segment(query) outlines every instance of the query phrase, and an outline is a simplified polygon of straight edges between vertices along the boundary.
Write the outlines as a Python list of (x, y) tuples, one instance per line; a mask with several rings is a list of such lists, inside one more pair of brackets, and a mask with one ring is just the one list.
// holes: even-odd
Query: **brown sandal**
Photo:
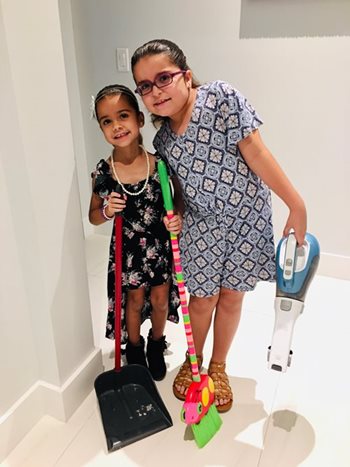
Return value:
[[(174, 380), (173, 385), (173, 392), (176, 398), (183, 401), (185, 400), (187, 391), (189, 387), (193, 381), (192, 377), (191, 364), (189, 358), (188, 352), (186, 352), (186, 359), (180, 368)], [(203, 358), (202, 356), (197, 356), (197, 361), (199, 369), (200, 370), (202, 366)], [(178, 390), (176, 386), (185, 388), (183, 394)]]
[[(226, 362), (215, 362), (211, 361), (209, 365), (208, 371), (208, 375), (212, 378), (214, 384), (215, 394), (215, 402), (218, 412), (222, 413), (227, 411), (231, 409), (233, 401), (233, 395), (232, 390), (230, 386), (228, 377), (225, 371)], [(221, 402), (225, 400), (229, 402), (222, 404)]]

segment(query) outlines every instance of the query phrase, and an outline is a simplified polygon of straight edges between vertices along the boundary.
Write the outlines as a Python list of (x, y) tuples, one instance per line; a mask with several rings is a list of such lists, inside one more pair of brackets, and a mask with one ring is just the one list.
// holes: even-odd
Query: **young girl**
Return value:
[[(256, 112), (239, 91), (226, 82), (216, 81), (201, 85), (194, 79), (183, 52), (177, 45), (167, 40), (152, 40), (137, 49), (132, 58), (132, 70), (137, 89), (146, 107), (153, 115), (153, 121), (162, 123), (154, 139), (155, 147), (177, 175), (181, 184), (185, 203), (185, 209), (180, 247), (186, 283), (190, 295), (189, 310), (198, 360), (202, 364), (204, 344), (214, 315), (213, 344), (208, 372), (215, 384), (215, 402), (220, 413), (228, 410), (232, 407), (233, 395), (225, 369), (225, 363), (229, 349), (239, 323), (244, 292), (253, 290), (259, 280), (272, 281), (275, 277), (274, 245), (269, 187), (285, 202), (290, 211), (284, 230), (284, 236), (293, 228), (299, 245), (303, 243), (306, 230), (306, 210), (303, 201), (262, 141), (258, 128), (262, 122)], [(192, 380), (188, 357), (177, 374), (173, 386), (174, 395), (182, 401)]]
[[(162, 380), (167, 372), (163, 354), (165, 347), (164, 330), (167, 318), (178, 323), (177, 308), (179, 304), (176, 286), (172, 283), (172, 266), (169, 234), (163, 222), (164, 209), (155, 156), (147, 152), (142, 145), (140, 130), (144, 123), (144, 116), (140, 111), (135, 95), (123, 85), (111, 85), (104, 88), (97, 94), (94, 105), (94, 113), (107, 142), (114, 146), (111, 155), (105, 160), (100, 160), (93, 175), (93, 189), (89, 212), (89, 219), (92, 224), (97, 225), (113, 220), (115, 213), (122, 213), (123, 218), (122, 299), (122, 343), (126, 342), (126, 358), (128, 363), (148, 364), (150, 372), (155, 380)], [(115, 269), (114, 259), (115, 247), (115, 236), (113, 230), (111, 239), (108, 272), (108, 313), (106, 337), (114, 339), (114, 291)], [(152, 327), (149, 331), (146, 356), (144, 350), (144, 339), (140, 334), (140, 327), (146, 316), (151, 318)], [(175, 216), (172, 223), (167, 224), (167, 228), (180, 233), (180, 216)]]

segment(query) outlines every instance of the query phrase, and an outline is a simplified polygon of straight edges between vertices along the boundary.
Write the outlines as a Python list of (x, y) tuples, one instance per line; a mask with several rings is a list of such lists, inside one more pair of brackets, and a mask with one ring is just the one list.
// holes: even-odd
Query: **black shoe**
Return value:
[(158, 381), (162, 380), (165, 376), (166, 372), (166, 366), (164, 358), (164, 350), (166, 349), (166, 345), (165, 336), (163, 336), (158, 340), (153, 340), (152, 335), (152, 330), (150, 329), (148, 337), (147, 348), (146, 353), (150, 372), (154, 380)]
[(145, 344), (144, 338), (141, 335), (139, 344), (135, 345), (129, 342), (127, 342), (125, 350), (125, 354), (126, 358), (128, 364), (139, 364), (144, 366), (147, 367), (147, 365), (144, 348)]

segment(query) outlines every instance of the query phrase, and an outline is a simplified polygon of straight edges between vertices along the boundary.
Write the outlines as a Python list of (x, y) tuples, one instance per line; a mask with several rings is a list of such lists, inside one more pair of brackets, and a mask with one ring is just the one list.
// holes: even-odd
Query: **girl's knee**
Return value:
[(141, 311), (144, 304), (144, 294), (142, 293), (129, 293), (127, 297), (127, 305), (128, 309), (130, 309), (136, 312), (137, 311)]
[(219, 298), (219, 294), (216, 295), (208, 297), (201, 297), (191, 296), (190, 299), (190, 304), (191, 310), (200, 312), (213, 311), (217, 304)]
[(153, 309), (159, 312), (164, 312), (165, 314), (168, 310), (168, 297), (158, 296), (160, 295), (154, 295), (156, 296), (151, 296), (151, 304)]
[(240, 310), (242, 305), (245, 293), (246, 292), (235, 291), (237, 290), (231, 290), (226, 288), (222, 288), (220, 294), (218, 305), (229, 308), (235, 310), (235, 309)]
[(169, 283), (167, 283), (162, 285), (153, 287), (151, 290), (151, 294), (150, 299), (153, 310), (154, 309), (160, 312), (164, 312), (164, 313), (168, 311), (169, 293)]

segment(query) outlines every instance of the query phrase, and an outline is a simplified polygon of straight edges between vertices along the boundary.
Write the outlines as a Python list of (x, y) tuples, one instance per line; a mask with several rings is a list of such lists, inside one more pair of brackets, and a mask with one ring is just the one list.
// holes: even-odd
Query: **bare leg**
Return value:
[(220, 292), (220, 296), (216, 308), (214, 323), (214, 339), (212, 356), (208, 371), (214, 382), (215, 388), (215, 402), (219, 410), (225, 411), (232, 407), (232, 392), (228, 378), (225, 372), (225, 368), (226, 358), (239, 324), (241, 313), (242, 304), (244, 296), (244, 292), (233, 291), (223, 287)]
[(151, 287), (151, 296), (152, 312), (151, 316), (152, 328), (152, 336), (154, 340), (159, 340), (163, 336), (167, 318), (168, 313), (169, 301), (169, 292), (170, 282), (157, 286)]
[(232, 342), (238, 327), (240, 321), (242, 305), (244, 296), (244, 292), (235, 291), (225, 288), (221, 288), (219, 299), (217, 303), (214, 321), (214, 338), (212, 360), (216, 362), (225, 362)]
[[(197, 357), (202, 357), (205, 342), (210, 326), (212, 318), (212, 314), (217, 302), (219, 295), (203, 298), (191, 296), (189, 303), (189, 311), (193, 336)], [(185, 395), (188, 387), (192, 379), (191, 369), (187, 360), (181, 367), (174, 381), (174, 387), (178, 393)]]
[(169, 289), (170, 283), (152, 287), (151, 290), (151, 297), (152, 311), (151, 315), (152, 329), (148, 337), (146, 354), (150, 371), (154, 380), (159, 381), (165, 377), (166, 373), (166, 364), (164, 359), (165, 341), (164, 331), (168, 313), (169, 303)]
[(129, 290), (127, 295), (126, 318), (126, 325), (128, 333), (128, 339), (131, 344), (136, 345), (139, 343), (140, 339), (141, 313), (142, 308), (144, 304), (144, 288), (140, 288), (135, 290)]
[(212, 297), (208, 297), (202, 298), (200, 297), (190, 296), (189, 307), (188, 306), (190, 317), (192, 330), (195, 347), (197, 355), (203, 356), (203, 350), (206, 338), (211, 324), (213, 312), (217, 304), (219, 298), (219, 294)]

